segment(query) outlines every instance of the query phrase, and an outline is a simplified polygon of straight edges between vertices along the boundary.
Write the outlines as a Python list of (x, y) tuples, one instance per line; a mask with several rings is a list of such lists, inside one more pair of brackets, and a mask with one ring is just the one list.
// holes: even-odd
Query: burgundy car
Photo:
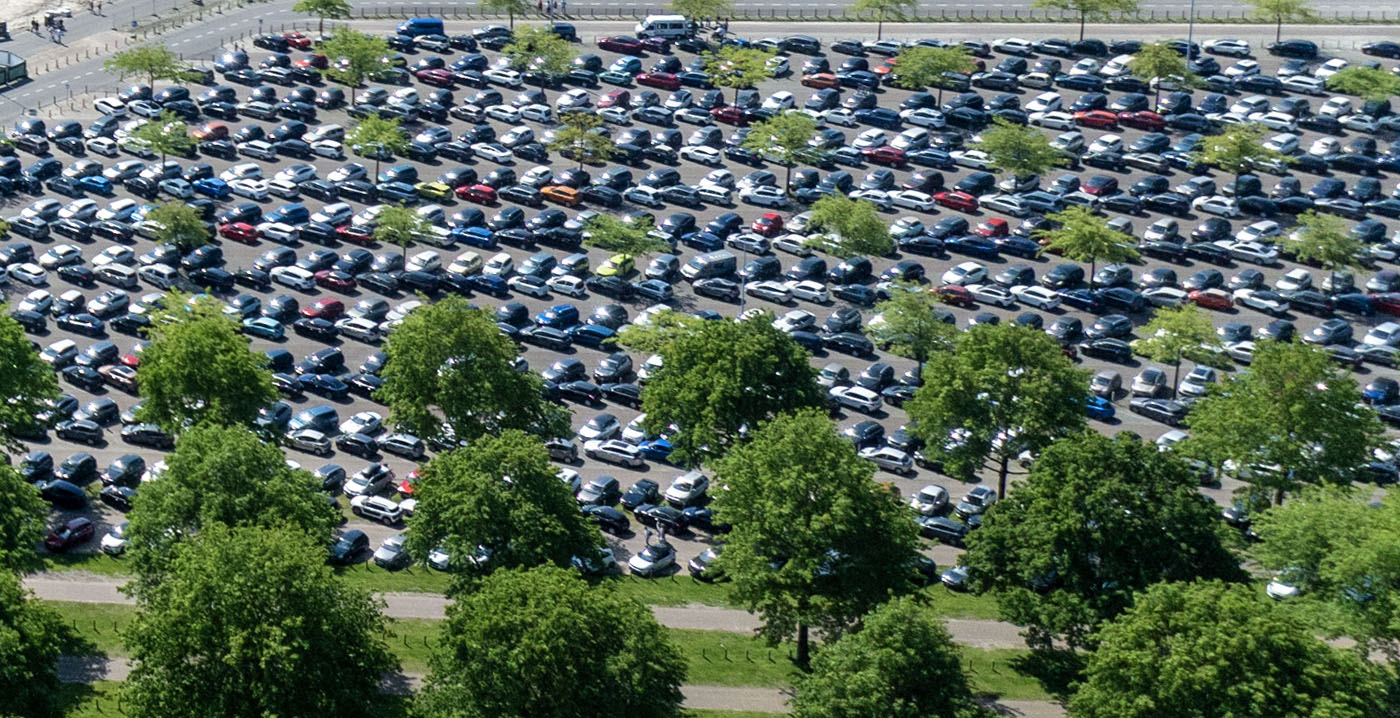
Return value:
[(446, 69), (436, 68), (418, 70), (415, 74), (416, 78), (426, 84), (442, 87), (452, 87), (455, 82), (454, 75)]
[(333, 270), (322, 270), (315, 273), (315, 281), (318, 286), (325, 288), (343, 291), (347, 291), (355, 289), (357, 285), (356, 281), (353, 276), (341, 271)]
[(639, 55), (643, 53), (643, 44), (636, 38), (628, 36), (611, 36), (598, 39), (598, 45), (600, 49), (623, 54), (635, 55)]
[(1136, 112), (1120, 112), (1117, 116), (1118, 121), (1122, 126), (1149, 131), (1160, 131), (1166, 127), (1166, 121), (1160, 114), (1149, 111), (1138, 111)]
[(967, 193), (958, 191), (943, 191), (934, 195), (935, 202), (942, 206), (967, 212), (976, 212), (979, 206), (977, 198)]
[(78, 517), (69, 520), (49, 533), (44, 542), (46, 548), (52, 552), (63, 552), (80, 545), (92, 539), (95, 534), (95, 525), (91, 520), (85, 517)]
[(344, 312), (344, 303), (337, 299), (327, 298), (321, 298), (311, 305), (303, 309), (301, 313), (304, 318), (318, 318), (330, 321), (339, 318)]
[(638, 85), (650, 86), (671, 91), (675, 91), (681, 89), (681, 83), (678, 77), (674, 74), (663, 72), (644, 72), (635, 76), (635, 80)]
[(892, 167), (899, 167), (905, 164), (906, 158), (904, 151), (887, 145), (870, 148), (866, 148), (862, 152), (866, 160), (870, 163)]

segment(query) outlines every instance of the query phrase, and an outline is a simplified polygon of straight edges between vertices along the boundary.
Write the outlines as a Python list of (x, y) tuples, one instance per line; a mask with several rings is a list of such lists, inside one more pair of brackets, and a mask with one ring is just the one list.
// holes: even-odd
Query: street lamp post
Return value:
[(1187, 61), (1188, 69), (1192, 61), (1191, 51), (1193, 38), (1196, 0), (1191, 0), (1188, 12), (1188, 26), (1187, 49)]

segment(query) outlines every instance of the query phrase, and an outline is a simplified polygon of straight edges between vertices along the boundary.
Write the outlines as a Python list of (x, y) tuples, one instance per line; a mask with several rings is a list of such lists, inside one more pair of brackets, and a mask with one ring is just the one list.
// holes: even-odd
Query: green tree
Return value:
[(381, 159), (386, 155), (406, 155), (410, 145), (410, 140), (401, 127), (397, 118), (387, 119), (371, 114), (359, 120), (348, 134), (344, 143), (353, 148), (356, 153), (365, 156), (372, 156), (375, 161), (375, 178), (379, 175)]
[(999, 495), (1005, 498), (1010, 464), (1027, 451), (1034, 455), (1057, 437), (1079, 432), (1084, 425), (1084, 406), (1087, 399), (1087, 374), (1073, 365), (1056, 342), (1041, 331), (1010, 325), (978, 325), (961, 336), (954, 351), (943, 356), (934, 372), (924, 374), (924, 384), (906, 406), (917, 435), (928, 443), (925, 453), (942, 462), (950, 474), (969, 478), (990, 461), (997, 474)]
[(1156, 80), (1154, 107), (1160, 99), (1161, 81), (1173, 78), (1181, 78), (1182, 83), (1189, 83), (1193, 77), (1187, 66), (1186, 57), (1164, 42), (1152, 42), (1144, 45), (1133, 57), (1128, 66), (1133, 75), (1145, 82), (1151, 83)]
[(66, 713), (57, 669), (60, 655), (69, 636), (62, 618), (55, 612), (23, 589), (19, 576), (8, 571), (0, 571), (0, 694), (5, 696), (0, 715), (28, 718), (59, 718)]
[[(467, 579), (454, 585), (454, 597), (469, 593), (470, 581), (489, 572), (549, 564), (568, 568), (573, 557), (586, 557), (596, 552), (601, 540), (597, 531), (579, 512), (577, 501), (561, 481), (538, 437), (511, 430), (498, 437), (487, 437), (468, 446), (435, 457), (414, 484), (418, 505), (409, 522), (409, 552), (424, 560), (433, 549), (443, 546), (454, 560), (450, 568)], [(485, 555), (487, 560), (474, 561), (469, 557)]]
[(612, 215), (599, 214), (586, 221), (584, 240), (586, 246), (598, 248), (613, 254), (626, 254), (635, 258), (642, 258), (654, 253), (673, 251), (672, 245), (665, 240), (652, 235), (653, 225), (651, 218), (644, 217), (632, 222), (625, 222)]
[(942, 92), (946, 85), (946, 75), (950, 73), (969, 74), (977, 69), (966, 48), (960, 46), (946, 47), (931, 47), (919, 45), (903, 48), (897, 55), (896, 71), (892, 73), (894, 84), (905, 89), (917, 91), (930, 87), (936, 87), (938, 91), (938, 103), (942, 103)]
[(738, 441), (745, 426), (749, 430), (781, 413), (823, 405), (823, 398), (807, 353), (787, 335), (764, 321), (724, 322), (701, 322), (690, 331), (678, 332), (656, 350), (664, 362), (645, 387), (642, 395), (646, 429), (657, 436), (674, 424), (678, 429), (671, 434), (672, 460), (681, 465), (697, 465), (704, 460), (723, 455)]
[(264, 354), (252, 350), (234, 321), (221, 313), (213, 301), (189, 309), (183, 302), (169, 301), (170, 309), (160, 314), (147, 332), (151, 341), (144, 351), (137, 372), (139, 392), (143, 400), (138, 416), (141, 420), (157, 424), (168, 432), (178, 433), (191, 426), (203, 424), (252, 427), (260, 409), (275, 402), (278, 398)]
[(734, 526), (715, 565), (733, 581), (732, 597), (762, 619), (761, 634), (772, 643), (797, 635), (797, 664), (808, 665), (808, 627), (815, 627), (831, 639), (852, 628), (862, 616), (890, 597), (910, 589), (910, 573), (918, 542), (915, 526), (897, 494), (872, 481), (873, 465), (861, 458), (821, 410), (808, 410), (782, 415), (759, 427), (749, 442), (734, 447), (716, 466), (716, 484), (722, 487), (713, 499), (717, 519)]
[(138, 586), (148, 587), (164, 582), (177, 546), (215, 526), (237, 527), (256, 526), (303, 534), (319, 546), (328, 546), (333, 528), (341, 521), (340, 513), (327, 503), (319, 482), (308, 471), (290, 468), (280, 448), (261, 441), (246, 428), (202, 425), (185, 431), (178, 439), (175, 450), (165, 458), (167, 469), (158, 480), (141, 486), (140, 498), (129, 515), (129, 550)]
[(521, 71), (532, 69), (551, 77), (562, 77), (572, 69), (572, 62), (576, 54), (572, 44), (566, 39), (555, 33), (548, 26), (525, 27), (519, 32), (513, 34), (513, 41), (502, 48), (502, 53), (510, 62), (514, 69)]
[(1091, 280), (1096, 271), (1097, 260), (1105, 260), (1111, 263), (1134, 261), (1139, 257), (1134, 238), (1109, 226), (1106, 218), (1085, 207), (1072, 206), (1048, 217), (1056, 228), (1036, 231), (1037, 239), (1045, 240), (1042, 252), (1057, 251), (1070, 260), (1091, 263), (1089, 276)]
[[(1027, 641), (1033, 648), (1049, 649), (1057, 639), (1074, 648), (1092, 647), (1091, 633), (1132, 606), (1136, 593), (1159, 581), (1186, 581), (1200, 578), (1243, 580), (1237, 559), (1224, 544), (1218, 506), (1199, 493), (1197, 479), (1179, 458), (1133, 436), (1106, 437), (1092, 431), (1056, 440), (1043, 451), (1016, 492), (992, 506), (979, 529), (969, 535), (966, 560), (976, 592), (995, 594), (1002, 619), (1026, 628)], [(1042, 590), (1050, 582), (1055, 590)]]
[(690, 334), (700, 331), (706, 321), (691, 314), (670, 310), (660, 312), (644, 325), (629, 323), (618, 332), (618, 344), (640, 352), (658, 353), (670, 342), (682, 335)]
[(212, 240), (212, 234), (208, 225), (199, 211), (193, 207), (182, 202), (170, 202), (158, 206), (147, 214), (145, 221), (153, 226), (154, 233), (158, 242), (174, 244), (184, 252), (207, 244)]
[(18, 472), (6, 464), (0, 464), (0, 515), (0, 573), (24, 573), (39, 570), (44, 565), (35, 549), (45, 535), (49, 512), (47, 504), (41, 499), (37, 488), (24, 480)]
[(858, 16), (875, 15), (877, 22), (877, 40), (882, 39), (883, 23), (887, 21), (901, 21), (906, 19), (910, 13), (916, 11), (918, 4), (917, 0), (855, 0), (846, 10)]
[(353, 8), (347, 0), (299, 0), (293, 7), (293, 12), (316, 16), (318, 20), (318, 38), (324, 37), (324, 20), (329, 19), (350, 19)]
[(817, 123), (813, 118), (803, 112), (789, 111), (772, 118), (755, 123), (743, 143), (744, 147), (762, 156), (776, 158), (786, 169), (785, 189), (789, 192), (793, 167), (801, 156), (810, 149), (808, 143), (816, 133)]
[(821, 196), (811, 207), (809, 226), (812, 231), (808, 243), (836, 256), (845, 258), (857, 255), (887, 256), (894, 250), (894, 243), (890, 235), (888, 226), (872, 203), (864, 200), (853, 200), (840, 192)]
[(1400, 94), (1400, 77), (1387, 70), (1359, 65), (1353, 65), (1345, 68), (1326, 79), (1326, 85), (1329, 90), (1358, 96), (1368, 100), (1384, 100)]
[(1183, 359), (1191, 359), (1198, 362), (1206, 360), (1214, 350), (1219, 347), (1220, 341), (1210, 320), (1201, 313), (1196, 304), (1184, 304), (1174, 308), (1168, 307), (1158, 308), (1151, 319), (1139, 332), (1143, 338), (1133, 348), (1154, 362), (1169, 363), (1174, 367), (1173, 392), (1179, 384), (1179, 373)]
[(375, 219), (373, 234), (375, 240), (383, 243), (401, 247), (402, 253), (406, 258), (407, 248), (417, 239), (425, 236), (431, 231), (432, 223), (408, 205), (384, 205)]
[(1312, 635), (1313, 628), (1283, 608), (1260, 599), (1257, 587), (1202, 581), (1194, 584), (1163, 583), (1150, 587), (1125, 614), (1099, 632), (1099, 649), (1088, 656), (1086, 676), (1069, 703), (1070, 714), (1082, 718), (1230, 718), (1240, 716), (1327, 716), (1331, 718), (1379, 718), (1387, 684), (1382, 671), (1356, 656), (1329, 646)]
[(373, 716), (382, 674), (398, 664), (384, 641), (389, 628), (377, 602), (364, 590), (352, 587), (335, 577), (326, 565), (326, 542), (280, 528), (210, 526), (173, 553), (168, 579), (138, 592), (139, 613), (124, 636), (135, 665), (123, 689), (127, 714), (139, 718), (155, 718), (173, 715), (268, 716)]
[(1135, 13), (1139, 8), (1139, 0), (1033, 0), (1032, 8), (1049, 9), (1078, 13), (1080, 24), (1080, 40), (1084, 39), (1085, 27), (1088, 19), (1107, 19), (1114, 13), (1124, 14)]
[(1319, 264), (1330, 273), (1331, 283), (1335, 288), (1336, 273), (1339, 270), (1362, 268), (1362, 260), (1365, 244), (1351, 234), (1346, 223), (1336, 215), (1317, 213), (1311, 209), (1297, 216), (1298, 229), (1296, 239), (1288, 242), (1288, 249), (1302, 262)]
[(479, 0), (478, 6), (482, 11), (509, 14), (509, 26), (513, 31), (514, 21), (517, 15), (526, 15), (532, 12), (528, 0)]
[(1305, 490), (1282, 505), (1255, 516), (1251, 526), (1261, 540), (1251, 551), (1264, 567), (1286, 573), (1287, 580), (1300, 588), (1300, 602), (1312, 610), (1306, 614), (1330, 635), (1354, 638), (1361, 655), (1383, 654), (1393, 666), (1400, 664), (1400, 627), (1395, 620), (1400, 602), (1400, 571), (1396, 553), (1400, 543), (1400, 502), (1392, 491), (1373, 507), (1368, 493), (1333, 488)]
[(679, 718), (686, 663), (648, 607), (605, 586), (591, 586), (568, 569), (540, 567), (528, 570), (499, 571), (484, 579), (479, 589), (450, 604), (437, 649), (430, 658), (431, 672), (417, 700), (417, 716), (436, 718)]
[(326, 55), (330, 64), (324, 74), (350, 87), (350, 103), (355, 105), (355, 91), (370, 77), (382, 68), (381, 58), (390, 53), (387, 42), (383, 37), (371, 35), (345, 27), (335, 28), (331, 37), (319, 44), (320, 51)]
[(733, 0), (670, 0), (672, 10), (694, 21), (717, 20), (723, 18), (728, 18), (732, 16), (735, 8)]
[(863, 619), (861, 630), (849, 633), (824, 648), (813, 660), (812, 673), (798, 677), (793, 700), (794, 718), (971, 718), (993, 714), (975, 702), (957, 648), (941, 619), (925, 605), (910, 597), (901, 597), (879, 606)]
[(145, 77), (152, 88), (157, 80), (166, 80), (179, 83), (186, 82), (188, 70), (173, 51), (162, 45), (154, 44), (140, 46), (117, 52), (103, 62), (103, 70), (108, 73), (118, 75), (124, 79), (133, 76)]
[(59, 388), (52, 368), (42, 361), (22, 326), (5, 312), (0, 312), (0, 393), (6, 400), (0, 403), (0, 448), (13, 452), (24, 451), (16, 437), (32, 435), (37, 427), (36, 415), (44, 410), (46, 401), (59, 397)]
[(602, 119), (596, 113), (575, 111), (560, 114), (560, 124), (548, 146), (552, 150), (578, 162), (578, 167), (581, 171), (585, 165), (606, 162), (616, 153), (616, 145), (603, 127)]
[(714, 51), (703, 53), (701, 57), (705, 72), (717, 88), (734, 88), (736, 97), (739, 90), (756, 88), (763, 81), (772, 78), (772, 73), (766, 62), (773, 54), (756, 48), (745, 48), (733, 45), (724, 45)]
[(536, 373), (516, 371), (514, 363), (518, 353), (513, 342), (500, 331), (491, 315), (458, 297), (450, 297), (415, 309), (385, 342), (384, 351), (388, 359), (382, 374), (385, 383), (375, 397), (390, 408), (392, 421), (425, 438), (448, 436), (467, 443), (511, 428), (547, 436), (561, 436), (569, 432), (567, 411), (543, 399), (542, 380)]
[(983, 132), (975, 147), (987, 153), (994, 168), (1020, 178), (1040, 175), (1064, 163), (1065, 156), (1050, 144), (1048, 137), (1037, 129), (1012, 123), (997, 117), (992, 126)]
[(1311, 7), (1311, 0), (1247, 0), (1248, 4), (1255, 6), (1252, 13), (1256, 18), (1266, 21), (1272, 21), (1276, 23), (1276, 41), (1281, 41), (1281, 27), (1284, 22), (1307, 22), (1316, 19), (1317, 14)]
[(144, 142), (154, 151), (160, 153), (162, 166), (168, 154), (187, 155), (194, 147), (196, 143), (190, 135), (188, 125), (169, 111), (163, 111), (159, 118), (143, 124), (132, 133), (134, 137)]
[(1249, 372), (1229, 378), (1193, 406), (1187, 420), (1192, 435), (1182, 444), (1182, 450), (1215, 466), (1230, 460), (1242, 478), (1261, 490), (1273, 490), (1275, 503), (1281, 503), (1286, 493), (1310, 484), (1348, 485), (1371, 458), (1371, 450), (1379, 444), (1384, 430), (1373, 410), (1363, 407), (1355, 378), (1335, 365), (1322, 350), (1302, 343), (1258, 342)]
[(900, 287), (903, 291), (893, 291), (889, 299), (875, 305), (876, 316), (867, 325), (867, 332), (873, 340), (888, 346), (892, 353), (916, 361), (921, 374), (927, 361), (934, 356), (953, 348), (958, 332), (955, 325), (943, 320), (941, 302), (938, 296), (919, 284)]
[(1258, 163), (1270, 161), (1290, 162), (1290, 157), (1263, 145), (1269, 130), (1256, 123), (1229, 124), (1220, 134), (1207, 135), (1191, 159), (1197, 162), (1217, 167), (1238, 179), (1241, 175), (1254, 169)]

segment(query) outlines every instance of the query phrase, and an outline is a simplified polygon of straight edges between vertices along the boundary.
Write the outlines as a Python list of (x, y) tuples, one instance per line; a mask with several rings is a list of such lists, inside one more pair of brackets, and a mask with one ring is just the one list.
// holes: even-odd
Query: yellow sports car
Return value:
[(611, 257), (602, 264), (595, 273), (600, 276), (613, 276), (624, 277), (630, 274), (634, 271), (635, 263), (633, 257), (627, 254), (616, 254)]
[(443, 200), (448, 200), (452, 198), (453, 193), (451, 187), (444, 183), (439, 181), (433, 181), (431, 182), (420, 182), (415, 185), (415, 188), (420, 195), (426, 199)]

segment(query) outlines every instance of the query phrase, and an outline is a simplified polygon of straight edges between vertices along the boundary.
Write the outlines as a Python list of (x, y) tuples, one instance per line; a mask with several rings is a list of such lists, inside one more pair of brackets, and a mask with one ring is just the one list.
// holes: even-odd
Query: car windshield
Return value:
[(672, 553), (673, 549), (669, 545), (664, 543), (646, 547), (642, 552), (642, 557), (647, 560), (654, 561), (664, 558)]

